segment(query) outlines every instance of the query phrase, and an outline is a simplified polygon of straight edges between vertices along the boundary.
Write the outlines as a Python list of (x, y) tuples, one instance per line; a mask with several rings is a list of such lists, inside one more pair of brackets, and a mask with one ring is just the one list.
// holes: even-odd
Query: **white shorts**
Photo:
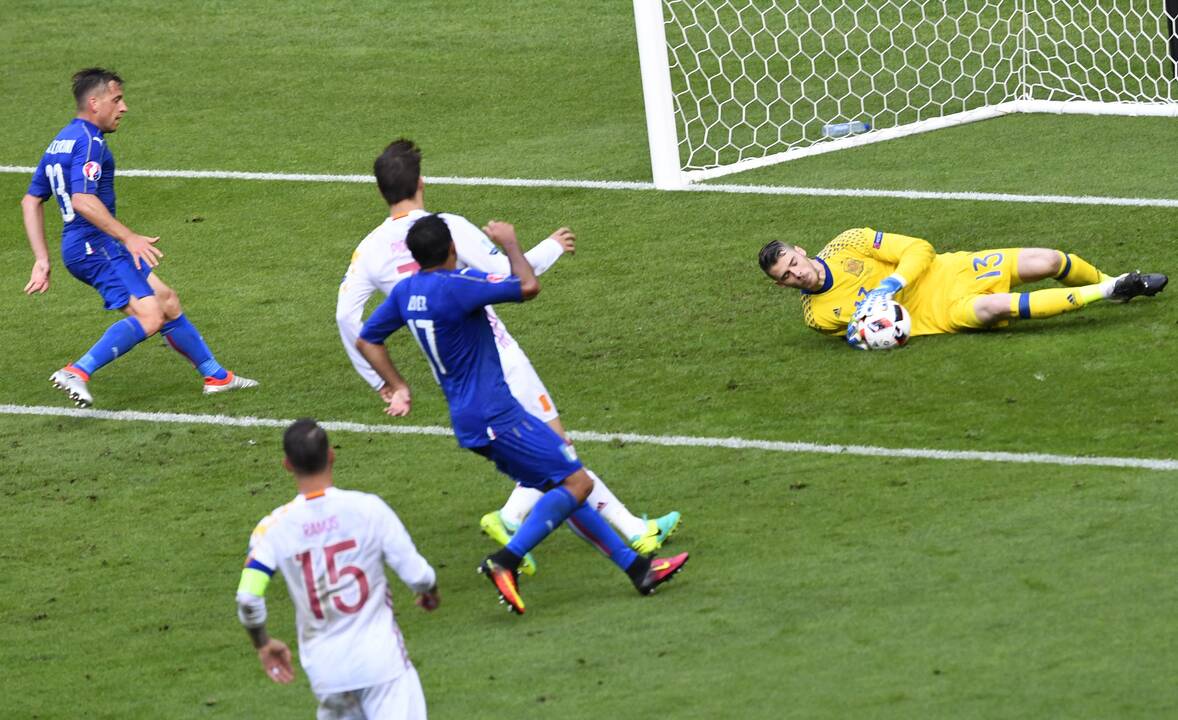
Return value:
[(384, 684), (355, 690), (321, 695), (316, 694), (320, 704), (317, 713), (317, 720), (426, 720), (427, 715), (424, 695), (416, 669), (411, 666), (406, 672), (394, 680)]
[(501, 364), (507, 384), (512, 394), (528, 413), (547, 423), (560, 416), (547, 390), (520, 346), (516, 343), (507, 348), (499, 347)]

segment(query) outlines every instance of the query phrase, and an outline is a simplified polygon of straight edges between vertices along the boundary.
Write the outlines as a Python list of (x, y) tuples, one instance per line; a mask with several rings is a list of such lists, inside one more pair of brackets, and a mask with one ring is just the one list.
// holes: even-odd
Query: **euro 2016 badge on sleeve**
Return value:
[(85, 179), (90, 182), (95, 182), (99, 180), (102, 174), (102, 171), (100, 163), (93, 161), (89, 161), (84, 164), (82, 169)]

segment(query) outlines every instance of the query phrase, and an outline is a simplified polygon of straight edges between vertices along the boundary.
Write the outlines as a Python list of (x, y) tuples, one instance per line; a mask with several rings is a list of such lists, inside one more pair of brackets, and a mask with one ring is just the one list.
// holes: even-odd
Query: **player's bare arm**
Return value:
[(96, 195), (85, 193), (72, 193), (71, 200), (74, 209), (98, 229), (121, 242), (134, 259), (136, 267), (141, 267), (141, 262), (145, 262), (151, 267), (156, 267), (164, 253), (153, 245), (161, 238), (145, 236), (136, 233), (115, 218)]
[(533, 298), (540, 293), (540, 285), (533, 269), (521, 251), (514, 227), (509, 223), (498, 221), (491, 221), (482, 229), (493, 243), (502, 248), (510, 263), (512, 274), (520, 279), (522, 299), (526, 301)]
[(407, 416), (411, 409), (411, 393), (408, 385), (391, 360), (385, 345), (378, 345), (367, 341), (359, 337), (356, 342), (357, 348), (385, 383), (380, 392), (380, 396), (388, 405), (385, 412), (391, 416), (398, 417)]
[(549, 237), (559, 243), (567, 254), (575, 254), (575, 244), (576, 236), (568, 227), (561, 227), (552, 233)]
[(49, 289), (51, 268), (45, 232), (44, 211), (44, 199), (27, 193), (21, 200), (23, 222), (28, 240), (34, 255), (34, 263), (29, 281), (24, 288), (25, 294), (43, 293)]
[[(268, 635), (266, 628), (267, 611), (264, 597), (265, 587), (263, 582), (262, 587), (252, 590), (239, 590), (237, 594), (238, 616), (251, 641), (266, 674), (272, 681), (283, 684), (290, 683), (295, 678), (289, 649), (283, 642)], [(247, 579), (247, 575), (251, 573), (259, 574), (257, 570), (247, 568), (243, 573), (243, 584)]]

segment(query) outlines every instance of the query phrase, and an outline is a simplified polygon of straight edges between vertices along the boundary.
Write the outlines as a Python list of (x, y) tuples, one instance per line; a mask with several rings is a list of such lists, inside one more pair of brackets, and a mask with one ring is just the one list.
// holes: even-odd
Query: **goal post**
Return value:
[(634, 0), (634, 8), (650, 155), (654, 183), (661, 188), (679, 187), (685, 184), (685, 179), (681, 177), (678, 130), (676, 121), (662, 5), (661, 1)]
[(1178, 0), (875, 0), (633, 0), (654, 182), (659, 188), (672, 188), (780, 162), (1018, 112), (1178, 116), (1178, 39), (1174, 29)]

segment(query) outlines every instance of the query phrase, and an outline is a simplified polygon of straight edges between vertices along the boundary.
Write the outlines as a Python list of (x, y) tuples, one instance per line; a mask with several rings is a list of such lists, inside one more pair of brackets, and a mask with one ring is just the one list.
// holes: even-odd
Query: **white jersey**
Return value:
[[(416, 220), (430, 213), (424, 210), (413, 210), (406, 214), (388, 218), (365, 238), (356, 248), (338, 293), (336, 319), (342, 341), (356, 371), (376, 390), (383, 386), (383, 381), (355, 346), (362, 325), (364, 306), (377, 290), (387, 297), (398, 282), (419, 269), (406, 245), (406, 237), (409, 229)], [(477, 226), (461, 216), (442, 213), (454, 241), (459, 267), (470, 267), (486, 273), (510, 274), (510, 261)], [(563, 246), (555, 239), (549, 238), (539, 243), (524, 255), (538, 276), (550, 268), (564, 252)], [(494, 310), (488, 306), (486, 313), (500, 351), (518, 346)]]
[(376, 495), (331, 487), (322, 493), (300, 495), (259, 522), (250, 539), (250, 560), (282, 573), (296, 610), (300, 661), (316, 694), (333, 693), (375, 686), (394, 680), (412, 667), (395, 617), (384, 568), (389, 565), (414, 592), (422, 593), (436, 585), (435, 571), (419, 553), (395, 512)]

